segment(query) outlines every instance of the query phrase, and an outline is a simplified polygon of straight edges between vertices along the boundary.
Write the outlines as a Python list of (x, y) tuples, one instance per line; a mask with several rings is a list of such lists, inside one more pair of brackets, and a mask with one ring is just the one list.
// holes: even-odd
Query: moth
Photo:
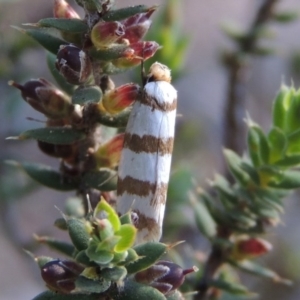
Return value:
[(124, 144), (119, 165), (118, 173), (117, 200), (116, 209), (121, 215), (131, 211), (133, 222), (138, 230), (136, 244), (143, 243), (149, 241), (158, 241), (162, 233), (162, 229), (170, 171), (173, 146), (177, 101), (177, 92), (171, 84), (171, 72), (169, 68), (157, 62), (150, 67), (149, 72), (146, 78), (146, 83), (141, 93), (141, 97), (134, 103), (125, 132)]

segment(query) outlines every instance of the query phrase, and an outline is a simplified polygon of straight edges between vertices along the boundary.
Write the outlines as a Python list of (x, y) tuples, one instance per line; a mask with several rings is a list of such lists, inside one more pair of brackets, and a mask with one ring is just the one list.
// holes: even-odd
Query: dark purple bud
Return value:
[(68, 82), (72, 84), (77, 85), (84, 83), (88, 80), (92, 72), (92, 67), (90, 59), (88, 55), (84, 51), (77, 47), (73, 45), (61, 45), (57, 54), (56, 67)]
[(41, 151), (50, 156), (58, 158), (67, 158), (71, 156), (73, 152), (73, 145), (58, 145), (52, 144), (45, 142), (42, 141), (38, 141), (38, 146)]
[(164, 294), (168, 295), (182, 285), (184, 281), (186, 275), (190, 273), (194, 272), (198, 269), (194, 268), (184, 270), (178, 265), (172, 262), (166, 261), (158, 261), (156, 264), (145, 270), (137, 273), (135, 276), (136, 281), (147, 284), (157, 289)]
[(43, 279), (46, 283), (49, 288), (55, 291), (63, 293), (70, 293), (75, 287), (75, 281), (80, 274), (85, 268), (75, 262), (71, 261), (63, 260), (65, 261), (58, 260), (54, 260), (45, 264), (41, 269), (41, 275)]
[(72, 112), (73, 108), (70, 98), (45, 79), (40, 78), (30, 80), (23, 85), (17, 83), (13, 81), (10, 81), (9, 84), (19, 89), (24, 100), (29, 104), (36, 110), (44, 114), (50, 118), (57, 119), (66, 117)]

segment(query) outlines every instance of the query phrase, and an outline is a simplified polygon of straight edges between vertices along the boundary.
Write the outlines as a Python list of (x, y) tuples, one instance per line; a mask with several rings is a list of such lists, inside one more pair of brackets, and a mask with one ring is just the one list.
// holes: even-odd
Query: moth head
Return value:
[(149, 70), (149, 72), (147, 76), (148, 79), (147, 82), (156, 81), (165, 81), (170, 83), (171, 81), (171, 70), (166, 66), (160, 63), (156, 62), (152, 64)]

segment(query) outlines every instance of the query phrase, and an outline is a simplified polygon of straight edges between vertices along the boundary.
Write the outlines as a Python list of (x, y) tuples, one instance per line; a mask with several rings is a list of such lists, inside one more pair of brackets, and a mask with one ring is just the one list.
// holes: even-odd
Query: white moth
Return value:
[(116, 210), (122, 215), (131, 210), (134, 223), (138, 230), (136, 244), (143, 243), (149, 241), (158, 241), (162, 233), (162, 226), (166, 202), (166, 196), (169, 178), (174, 137), (174, 132), (176, 115), (177, 97), (177, 92), (170, 83), (171, 79), (170, 70), (165, 66), (156, 62), (150, 68), (147, 78), (147, 83), (143, 89), (141, 99), (136, 101), (131, 112), (125, 133), (124, 146), (121, 156), (118, 173), (117, 200)]

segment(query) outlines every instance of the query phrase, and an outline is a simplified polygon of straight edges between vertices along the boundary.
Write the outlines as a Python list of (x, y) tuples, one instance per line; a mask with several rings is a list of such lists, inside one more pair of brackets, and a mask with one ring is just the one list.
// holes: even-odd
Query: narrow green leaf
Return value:
[(149, 7), (145, 5), (137, 5), (135, 6), (126, 7), (119, 9), (115, 10), (111, 10), (104, 15), (103, 18), (104, 21), (119, 21), (125, 19), (138, 13), (148, 12), (149, 10), (157, 8), (155, 7), (157, 6), (151, 7)]
[(300, 165), (300, 154), (295, 154), (297, 155), (292, 155), (286, 156), (279, 160), (274, 163), (275, 166), (286, 168), (295, 167), (299, 165)]
[(25, 29), (18, 27), (12, 27), (30, 36), (31, 37), (46, 49), (50, 52), (56, 55), (61, 45), (65, 45), (68, 43), (67, 42), (61, 39), (50, 29), (45, 28)]
[(268, 139), (270, 147), (270, 162), (271, 164), (279, 160), (283, 157), (286, 150), (287, 144), (287, 139), (285, 135), (281, 129), (277, 127), (273, 127), (269, 133), (268, 135)]
[(230, 22), (223, 22), (223, 24), (221, 24), (221, 30), (232, 40), (238, 43), (242, 40), (244, 39), (246, 34), (244, 30), (242, 30), (240, 25)]
[(21, 163), (10, 161), (6, 163), (20, 167), (33, 179), (41, 184), (54, 189), (62, 191), (69, 191), (77, 189), (79, 182), (75, 180), (68, 178), (63, 178), (62, 174), (45, 165), (34, 163)]
[(135, 282), (132, 280), (127, 280), (125, 283), (124, 287), (118, 291), (116, 291), (116, 294), (112, 296), (114, 300), (134, 300), (141, 299), (139, 300), (145, 299), (162, 300), (166, 300), (165, 296), (156, 289), (149, 286), (145, 285)]
[(286, 128), (287, 116), (287, 111), (288, 111), (293, 93), (293, 89), (291, 89), (288, 87), (284, 85), (282, 85), (280, 90), (275, 99), (273, 103), (272, 116), (273, 114), (273, 123), (274, 127), (277, 127), (285, 132)]
[(35, 238), (39, 243), (44, 244), (53, 249), (61, 253), (70, 257), (72, 257), (74, 253), (75, 249), (75, 247), (71, 244), (61, 240), (58, 240), (54, 238), (46, 236), (35, 236)]
[(75, 247), (80, 251), (80, 250), (84, 250), (88, 248), (90, 239), (90, 235), (87, 230), (86, 221), (80, 219), (74, 218), (69, 218), (68, 220), (67, 218), (67, 223), (69, 235)]
[(243, 261), (236, 261), (230, 260), (229, 263), (234, 266), (248, 273), (267, 278), (271, 279), (275, 282), (284, 284), (289, 285), (293, 284), (290, 280), (282, 278), (282, 277), (272, 270), (264, 267), (252, 261), (245, 260)]
[(111, 47), (107, 49), (100, 49), (92, 48), (89, 50), (89, 54), (94, 60), (99, 61), (109, 61), (121, 58), (127, 55), (128, 51), (132, 51), (131, 50), (130, 46), (120, 44), (122, 45), (116, 45)]
[(56, 55), (53, 54), (49, 52), (47, 52), (47, 64), (50, 71), (52, 75), (58, 84), (61, 89), (69, 95), (72, 95), (74, 91), (75, 86), (70, 84), (65, 80), (64, 76), (62, 76), (55, 66), (56, 59)]
[(291, 90), (288, 110), (287, 111), (286, 128), (286, 132), (290, 134), (291, 133), (300, 129), (300, 117), (299, 119), (300, 113), (300, 91), (295, 91), (292, 87)]
[(43, 128), (40, 128), (26, 131), (20, 134), (18, 138), (20, 140), (33, 139), (45, 142), (52, 144), (63, 145), (67, 145), (81, 140), (85, 138), (86, 136), (84, 132), (76, 130), (77, 129), (62, 127), (47, 127)]
[(291, 22), (295, 20), (299, 17), (299, 12), (294, 10), (292, 11), (285, 11), (275, 12), (272, 14), (272, 18), (276, 21), (282, 23), (287, 23)]
[(86, 187), (93, 188), (97, 189), (101, 191), (109, 191), (116, 190), (117, 186), (117, 175), (116, 171), (110, 169), (104, 168), (102, 168), (97, 171), (92, 171), (85, 173), (82, 179), (81, 180), (81, 184)]
[(46, 18), (39, 20), (37, 24), (34, 24), (40, 27), (49, 27), (57, 29), (61, 31), (63, 31), (73, 33), (83, 33), (87, 32), (89, 28), (88, 28), (87, 24), (83, 21), (82, 20), (73, 18), (74, 19), (66, 18)]
[(120, 236), (121, 238), (119, 242), (116, 245), (114, 249), (115, 252), (122, 252), (128, 250), (134, 243), (137, 231), (137, 230), (134, 225), (130, 224), (124, 224), (123, 226), (122, 224), (118, 232), (115, 233), (115, 234)]
[(217, 279), (215, 280), (211, 280), (208, 282), (209, 286), (217, 288), (235, 295), (254, 295), (244, 286), (240, 284), (233, 282), (226, 281), (224, 280)]
[(243, 170), (241, 166), (243, 161), (238, 155), (231, 150), (229, 149), (224, 149), (223, 152), (224, 154), (230, 170), (235, 179), (241, 184), (246, 186), (250, 179), (249, 175)]
[(115, 232), (119, 231), (121, 226), (121, 223), (117, 213), (116, 212), (110, 204), (103, 198), (101, 198), (101, 201), (99, 201), (94, 211), (94, 216), (97, 216), (98, 214), (102, 217), (100, 218), (106, 218), (111, 224), (112, 225)]
[(80, 276), (76, 279), (75, 284), (75, 289), (71, 292), (74, 294), (81, 294), (102, 293), (109, 289), (110, 285), (111, 287), (111, 282), (104, 279), (94, 280), (88, 278), (84, 276)]
[(168, 246), (162, 243), (154, 242), (149, 242), (139, 245), (138, 245), (133, 248), (136, 252), (136, 254), (140, 257), (139, 259), (134, 261), (128, 265), (126, 267), (129, 274), (135, 273), (139, 271), (143, 270), (149, 267), (155, 263), (166, 251)]
[(276, 180), (270, 182), (269, 185), (269, 186), (283, 189), (295, 189), (300, 187), (300, 171), (289, 170), (291, 171), (286, 171), (282, 173), (280, 177)]
[(93, 85), (95, 86), (83, 86), (76, 89), (72, 97), (72, 103), (75, 104), (83, 105), (88, 102), (92, 102), (97, 103), (101, 100), (103, 95), (101, 90), (99, 86)]
[(192, 206), (195, 217), (196, 223), (198, 228), (206, 237), (210, 239), (214, 237), (216, 235), (217, 231), (217, 225), (215, 221), (212, 217), (204, 202), (202, 201), (197, 201), (197, 200), (193, 194), (190, 194), (190, 202)]
[(108, 281), (112, 281), (117, 282), (122, 280), (126, 277), (127, 273), (127, 271), (125, 267), (115, 267), (111, 268), (105, 268), (101, 270), (101, 277)]
[[(299, 125), (299, 129), (293, 132), (287, 136), (288, 144), (286, 153), (289, 155), (300, 154), (300, 127)], [(298, 116), (300, 119), (300, 109), (299, 112), (299, 116)]]
[(261, 184), (260, 183), (260, 180), (259, 173), (258, 173), (256, 168), (254, 167), (249, 163), (243, 162), (241, 165), (242, 170), (244, 170), (249, 176), (253, 182), (257, 185)]

